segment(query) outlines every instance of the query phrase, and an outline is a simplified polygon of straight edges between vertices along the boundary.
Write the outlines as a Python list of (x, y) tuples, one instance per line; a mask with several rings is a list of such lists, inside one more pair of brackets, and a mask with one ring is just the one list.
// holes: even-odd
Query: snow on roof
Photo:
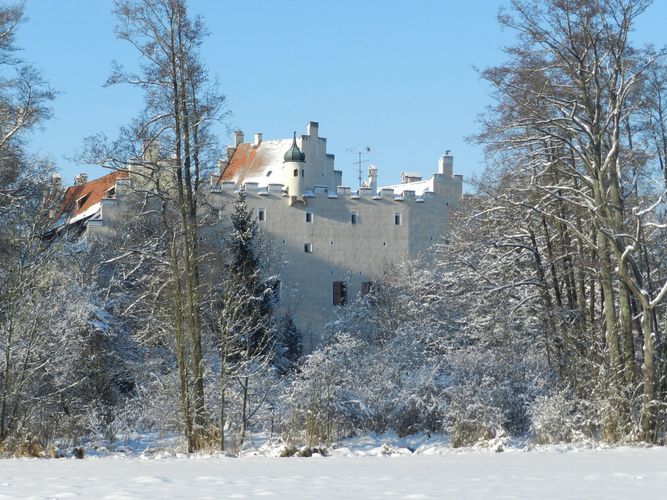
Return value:
[(70, 218), (67, 222), (70, 224), (76, 223), (75, 222), (89, 218), (95, 215), (99, 212), (101, 206), (101, 202), (98, 202), (85, 210)]
[(63, 202), (58, 218), (62, 218), (64, 216), (69, 218), (68, 222), (72, 223), (83, 218), (89, 217), (94, 214), (93, 209), (99, 210), (100, 203), (110, 188), (114, 187), (118, 179), (125, 179), (129, 178), (128, 172), (115, 171), (97, 179), (84, 183), (68, 187), (63, 196)]
[[(259, 186), (266, 186), (271, 183), (281, 182), (280, 172), (283, 166), (283, 156), (292, 144), (292, 138), (283, 140), (276, 140), (262, 141), (258, 146), (248, 143), (239, 144), (234, 151), (218, 182), (220, 185), (224, 182), (234, 182), (238, 185), (248, 182), (257, 182)], [(298, 144), (301, 139), (297, 138)]]
[(427, 180), (423, 180), (411, 182), (407, 182), (393, 185), (383, 186), (378, 189), (393, 189), (395, 194), (400, 194), (407, 190), (411, 191), (415, 191), (415, 196), (420, 196), (427, 192), (434, 192), (434, 177), (432, 176)]

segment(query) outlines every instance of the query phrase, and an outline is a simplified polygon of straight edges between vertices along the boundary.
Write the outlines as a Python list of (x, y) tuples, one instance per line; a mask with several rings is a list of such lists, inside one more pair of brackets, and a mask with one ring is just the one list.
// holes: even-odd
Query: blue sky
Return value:
[[(497, 27), (496, 16), (499, 6), (508, 4), (507, 0), (326, 1), (269, 0), (241, 1), (190, 0), (190, 12), (203, 15), (210, 33), (201, 52), (211, 74), (217, 76), (231, 112), (229, 128), (244, 130), (247, 141), (254, 132), (262, 132), (265, 139), (289, 137), (293, 130), (304, 134), (307, 120), (320, 121), (320, 135), (328, 138), (328, 152), (336, 154), (336, 168), (344, 170), (344, 185), (357, 184), (352, 148), (371, 146), (368, 158), (379, 167), (380, 185), (396, 182), (401, 171), (417, 171), (426, 176), (436, 170), (438, 157), (450, 148), (455, 157), (455, 172), (469, 176), (483, 169), (483, 155), (477, 146), (466, 143), (465, 137), (476, 132), (478, 115), (491, 103), (487, 88), (474, 70), (504, 61), (502, 47), (512, 44), (513, 35)], [(119, 127), (132, 119), (142, 107), (141, 95), (131, 88), (103, 88), (114, 58), (131, 67), (138, 57), (128, 44), (115, 39), (111, 0), (28, 0), (26, 7), (28, 22), (21, 26), (17, 40), (25, 59), (40, 67), (53, 88), (61, 93), (53, 105), (54, 117), (32, 136), (32, 150), (51, 157), (62, 171), (67, 184), (79, 171), (95, 176), (105, 173), (100, 167), (78, 164), (74, 159), (85, 137), (101, 132), (114, 138)], [(662, 24), (667, 20), (667, 1), (660, 0), (639, 20), (634, 37), (638, 43), (652, 42), (662, 47), (667, 41)], [(224, 126), (219, 129), (220, 144), (231, 143)]]

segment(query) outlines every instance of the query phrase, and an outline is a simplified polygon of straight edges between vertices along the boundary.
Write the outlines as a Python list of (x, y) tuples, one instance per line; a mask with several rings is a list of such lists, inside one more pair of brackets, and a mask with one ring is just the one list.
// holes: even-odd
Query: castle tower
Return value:
[(285, 153), (283, 162), (284, 184), (287, 187), (290, 207), (296, 201), (304, 202), (303, 193), (304, 193), (305, 161), (305, 155), (298, 147), (296, 141), (296, 132), (294, 132), (293, 144), (289, 150)]

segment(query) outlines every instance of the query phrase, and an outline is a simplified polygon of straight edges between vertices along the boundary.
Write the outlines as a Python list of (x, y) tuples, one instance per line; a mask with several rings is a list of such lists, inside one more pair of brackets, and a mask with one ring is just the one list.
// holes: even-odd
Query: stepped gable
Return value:
[(96, 204), (100, 203), (105, 196), (106, 192), (115, 185), (118, 179), (125, 179), (129, 178), (128, 172), (115, 171), (94, 180), (80, 184), (68, 187), (64, 194), (62, 207), (60, 211), (60, 216), (67, 215), (70, 219), (85, 212)]

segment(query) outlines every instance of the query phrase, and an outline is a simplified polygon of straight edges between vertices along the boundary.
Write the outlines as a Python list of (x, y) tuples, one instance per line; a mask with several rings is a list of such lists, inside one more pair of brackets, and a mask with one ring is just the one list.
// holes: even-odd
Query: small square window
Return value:
[(358, 212), (354, 211), (350, 213), (350, 220), (351, 224), (358, 224), (359, 220)]
[(257, 211), (257, 220), (261, 222), (266, 220), (266, 210), (263, 208), (258, 208)]
[(310, 212), (306, 212), (305, 217), (306, 224), (307, 223), (312, 223), (313, 221), (313, 214)]
[(305, 243), (304, 246), (304, 252), (307, 253), (313, 253), (313, 247), (312, 243)]
[(394, 219), (394, 224), (397, 225), (401, 225), (401, 213), (399, 212), (395, 212)]

